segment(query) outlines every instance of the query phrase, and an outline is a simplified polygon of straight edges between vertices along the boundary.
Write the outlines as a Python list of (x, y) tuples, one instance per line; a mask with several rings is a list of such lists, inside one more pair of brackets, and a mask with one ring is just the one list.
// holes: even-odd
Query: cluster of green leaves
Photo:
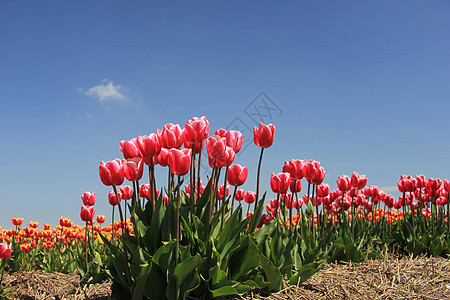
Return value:
[[(279, 220), (275, 220), (257, 230), (264, 207), (264, 196), (260, 200), (252, 217), (243, 218), (242, 208), (238, 207), (229, 218), (222, 218), (222, 210), (215, 211), (209, 218), (211, 183), (209, 183), (199, 200), (195, 204), (183, 193), (180, 200), (180, 223), (181, 239), (177, 255), (176, 237), (175, 203), (170, 201), (166, 208), (161, 198), (157, 202), (154, 211), (150, 202), (142, 210), (135, 200), (130, 207), (132, 221), (134, 226), (134, 236), (126, 235), (127, 256), (123, 248), (125, 244), (115, 245), (104, 238), (104, 242), (108, 246), (110, 253), (104, 274), (112, 280), (112, 297), (116, 299), (185, 299), (189, 296), (201, 298), (213, 298), (227, 295), (242, 294), (253, 288), (266, 288), (273, 292), (283, 288), (283, 278), (287, 275), (294, 282), (306, 280), (325, 264), (325, 259), (315, 262), (319, 257), (319, 250), (315, 255), (301, 250), (303, 238), (292, 239), (293, 233), (280, 225)], [(225, 214), (229, 215), (228, 202), (224, 202)], [(95, 278), (92, 282), (101, 281), (101, 275)]]

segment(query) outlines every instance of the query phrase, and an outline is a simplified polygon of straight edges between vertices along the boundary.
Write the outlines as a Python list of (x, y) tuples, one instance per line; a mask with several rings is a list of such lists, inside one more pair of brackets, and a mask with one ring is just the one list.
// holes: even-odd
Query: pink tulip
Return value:
[(182, 176), (186, 175), (189, 171), (191, 164), (191, 150), (187, 149), (177, 150), (179, 149), (172, 149), (169, 151), (168, 160), (170, 168), (170, 169), (173, 174)]
[(161, 146), (158, 138), (156, 134), (154, 133), (149, 134), (151, 135), (145, 136), (139, 136), (136, 143), (142, 156), (143, 157), (147, 157), (147, 158), (156, 156), (160, 153), (161, 149)]
[(275, 131), (275, 126), (272, 124), (266, 125), (260, 122), (259, 127), (260, 128), (253, 127), (254, 137), (254, 142), (256, 146), (264, 148), (268, 148), (273, 144)]
[(131, 186), (122, 186), (120, 189), (121, 197), (123, 200), (127, 200), (131, 199), (133, 194), (133, 190)]
[(12, 252), (11, 244), (8, 245), (4, 243), (0, 243), (0, 259), (5, 259), (9, 258)]
[(121, 192), (119, 191), (117, 191), (117, 195), (119, 199), (117, 200), (115, 193), (113, 190), (110, 190), (108, 196), (108, 200), (111, 205), (114, 206), (118, 205), (119, 202), (120, 204), (121, 198)]
[(221, 137), (218, 135), (216, 135), (209, 137), (206, 141), (207, 152), (209, 156), (210, 156), (214, 159), (219, 159), (226, 154), (226, 139)]
[(130, 181), (136, 181), (141, 179), (143, 175), (143, 166), (144, 164), (141, 158), (135, 157), (136, 158), (127, 159), (123, 164), (123, 169), (125, 177)]
[(346, 175), (342, 175), (344, 176), (339, 176), (337, 182), (338, 187), (340, 191), (345, 192), (349, 190), (350, 190), (351, 186), (350, 185), (350, 178)]
[(244, 184), (247, 178), (248, 174), (248, 167), (246, 166), (242, 167), (242, 166), (238, 164), (234, 164), (229, 167), (227, 176), (227, 180), (229, 184), (236, 187)]
[(80, 216), (82, 220), (86, 222), (91, 221), (92, 221), (95, 213), (95, 208), (92, 206), (89, 207), (83, 206), (81, 208)]
[(286, 193), (289, 188), (290, 184), (290, 177), (289, 173), (282, 173), (276, 174), (272, 173), (270, 181), (270, 185), (273, 192), (275, 193), (282, 194)]
[(193, 143), (199, 144), (201, 143), (208, 137), (210, 128), (209, 127), (209, 122), (206, 118), (205, 116), (200, 117), (202, 118), (194, 117), (186, 122), (188, 123), (185, 124), (183, 133), (184, 135), (184, 139), (185, 143), (188, 142), (191, 144), (195, 144)]
[(87, 206), (92, 206), (94, 205), (96, 201), (95, 192), (92, 193), (92, 194), (89, 192), (84, 192), (81, 197), (82, 200), (84, 205)]
[(124, 180), (124, 174), (122, 166), (122, 161), (118, 159), (114, 159), (116, 160), (106, 162), (102, 161), (101, 162), (99, 168), (99, 172), (100, 178), (103, 184), (107, 186), (118, 186), (122, 184)]
[(160, 134), (159, 139), (162, 147), (169, 149), (175, 148), (178, 149), (183, 145), (183, 133), (179, 125), (177, 124), (175, 125), (171, 123), (167, 123), (160, 132)]
[(127, 159), (137, 157), (141, 157), (141, 154), (138, 147), (136, 138), (133, 138), (133, 139), (129, 141), (123, 140), (120, 143), (120, 150), (123, 154), (124, 158)]

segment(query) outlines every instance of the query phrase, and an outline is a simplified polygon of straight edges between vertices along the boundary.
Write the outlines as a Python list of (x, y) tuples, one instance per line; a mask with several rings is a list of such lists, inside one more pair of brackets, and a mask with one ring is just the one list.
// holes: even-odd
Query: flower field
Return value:
[[(112, 213), (112, 224), (104, 226), (105, 216), (95, 215), (96, 193), (82, 192), (80, 217), (85, 226), (74, 225), (72, 220), (61, 216), (59, 226), (41, 225), (31, 220), (26, 223), (20, 218), (12, 218), (12, 229), (0, 229), (1, 297), (6, 298), (14, 287), (2, 284), (4, 273), (39, 271), (50, 273), (78, 274), (81, 286), (90, 286), (110, 280), (112, 299), (207, 299), (244, 294), (261, 289), (274, 293), (303, 284), (330, 263), (356, 263), (382, 258), (389, 252), (416, 257), (447, 257), (450, 252), (449, 194), (450, 181), (428, 178), (423, 175), (402, 175), (397, 183), (401, 196), (397, 199), (375, 186), (368, 185), (368, 178), (355, 172), (337, 177), (338, 189), (332, 190), (324, 181), (327, 173), (319, 161), (295, 159), (285, 162), (280, 173), (271, 173), (270, 186), (276, 198), (266, 199), (267, 193), (260, 190), (261, 167), (264, 155), (268, 155), (275, 138), (275, 126), (262, 124), (253, 128), (254, 144), (260, 150), (255, 191), (240, 189), (249, 175), (248, 167), (232, 163), (242, 147), (243, 136), (239, 131), (219, 129), (211, 136), (207, 117), (194, 118), (187, 121), (184, 127), (170, 123), (154, 133), (119, 143), (123, 158), (99, 163), (99, 181), (111, 188), (108, 198)], [(154, 165), (167, 167), (167, 186), (158, 190)], [(209, 161), (210, 173), (201, 175), (201, 159)]]

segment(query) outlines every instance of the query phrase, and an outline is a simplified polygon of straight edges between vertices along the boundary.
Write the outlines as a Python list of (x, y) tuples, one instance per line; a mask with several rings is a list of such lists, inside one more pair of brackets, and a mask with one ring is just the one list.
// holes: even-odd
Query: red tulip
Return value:
[(136, 138), (133, 138), (133, 139), (129, 141), (123, 140), (120, 143), (120, 150), (123, 154), (124, 158), (127, 159), (137, 157), (141, 157), (141, 154), (138, 147)]
[(330, 191), (330, 186), (327, 184), (321, 184), (316, 187), (317, 192), (317, 196), (320, 197), (325, 197), (329, 195)]
[(39, 224), (39, 222), (35, 221), (30, 221), (29, 224), (30, 227), (33, 228), (37, 228)]
[(103, 215), (97, 215), (96, 218), (97, 223), (99, 224), (103, 224), (105, 221), (106, 217)]
[(241, 150), (243, 141), (243, 136), (241, 132), (233, 130), (228, 130), (230, 131), (227, 131), (225, 136), (226, 140), (227, 146), (232, 147), (235, 152), (236, 153), (237, 153)]
[(450, 192), (450, 181), (449, 181), (446, 179), (444, 179), (444, 185), (443, 187), (445, 191)]
[(161, 150), (158, 156), (154, 157), (154, 165), (155, 163), (156, 165), (155, 160), (159, 163), (158, 164), (164, 167), (168, 166), (168, 159), (169, 149), (165, 148), (161, 148)]
[(272, 173), (270, 181), (270, 185), (273, 192), (275, 193), (282, 194), (286, 193), (289, 188), (290, 184), (290, 177), (289, 173), (280, 173), (276, 175)]
[(256, 193), (252, 191), (247, 191), (245, 195), (245, 198), (244, 199), (246, 203), (251, 204), (255, 202), (256, 200)]
[(226, 139), (222, 138), (218, 135), (216, 135), (209, 137), (206, 141), (207, 152), (209, 156), (211, 156), (214, 160), (219, 159), (223, 156), (225, 155), (226, 149)]
[(81, 208), (80, 216), (82, 220), (86, 222), (91, 221), (92, 221), (95, 213), (95, 208), (92, 206), (89, 207), (83, 206)]
[(4, 243), (0, 243), (0, 259), (6, 259), (10, 257), (12, 251), (11, 246), (11, 244), (8, 245)]
[(246, 193), (245, 190), (241, 189), (239, 189), (236, 191), (235, 200), (240, 201), (242, 201), (245, 197)]
[(297, 179), (293, 179), (291, 176), (290, 185), (290, 191), (293, 193), (298, 193), (300, 192), (302, 187), (301, 184), (301, 180)]
[[(224, 198), (224, 185), (220, 185), (222, 186), (219, 186), (218, 190), (218, 194), (217, 196), (218, 200), (223, 200)], [(226, 193), (225, 197), (228, 197), (230, 192), (230, 190), (229, 186), (227, 186)]]
[(439, 189), (442, 183), (442, 180), (438, 178), (438, 179), (429, 178), (427, 182), (427, 185), (430, 190), (435, 191)]
[(191, 150), (189, 149), (184, 149), (180, 150), (176, 149), (172, 149), (169, 151), (168, 160), (170, 168), (170, 169), (173, 174), (182, 176), (186, 175), (189, 171), (191, 164)]
[(235, 153), (232, 147), (226, 146), (225, 156), (224, 154), (221, 158), (217, 159), (217, 163), (216, 161), (217, 166), (222, 167), (227, 167), (231, 165), (235, 158)]
[(131, 186), (122, 186), (120, 189), (121, 197), (123, 200), (127, 200), (131, 199), (133, 194), (133, 190)]
[(130, 181), (136, 181), (141, 179), (143, 175), (143, 166), (144, 164), (141, 158), (136, 157), (134, 158), (128, 159), (124, 162), (122, 167), (125, 177)]
[(256, 146), (264, 148), (268, 148), (269, 147), (273, 144), (275, 131), (275, 126), (272, 124), (266, 125), (260, 122), (259, 127), (260, 128), (253, 127), (254, 138), (254, 142)]
[(320, 185), (323, 181), (326, 174), (326, 172), (323, 167), (319, 167), (316, 171), (315, 177), (311, 178), (311, 183), (313, 184)]
[(285, 161), (284, 165), (283, 166), (282, 171), (285, 172), (289, 173), (293, 179), (302, 179), (303, 177), (303, 170), (302, 172), (303, 167), (306, 162), (303, 160), (292, 160), (290, 161)]
[(354, 171), (350, 180), (350, 185), (353, 187), (358, 189), (359, 190), (363, 189), (365, 185), (366, 185), (368, 180), (367, 179), (365, 176), (366, 175), (359, 175), (359, 174), (355, 172)]
[(118, 202), (119, 204), (121, 199), (121, 195), (120, 191), (117, 191), (117, 194), (119, 199), (117, 200), (115, 193), (113, 190), (110, 190), (108, 196), (108, 200), (111, 205), (114, 206), (118, 205)]
[(416, 182), (416, 188), (420, 189), (425, 187), (427, 182), (427, 181), (424, 175), (417, 175), (415, 176)]
[(175, 148), (178, 149), (182, 146), (184, 140), (183, 139), (183, 133), (179, 125), (177, 124), (175, 125), (171, 123), (167, 123), (163, 128), (161, 132), (160, 130), (160, 139), (159, 139), (162, 147), (169, 149)]
[(236, 187), (240, 186), (244, 184), (247, 178), (248, 174), (248, 167), (246, 166), (242, 167), (242, 166), (238, 164), (234, 164), (229, 167), (227, 176), (227, 180), (229, 184)]
[(340, 191), (345, 192), (349, 190), (350, 190), (351, 186), (350, 185), (350, 178), (346, 175), (342, 175), (344, 176), (339, 176), (337, 182), (338, 187)]
[(263, 214), (261, 217), (260, 222), (258, 226), (258, 228), (262, 227), (263, 225), (268, 223), (273, 220), (273, 217), (271, 215), (267, 214)]
[(124, 174), (122, 166), (122, 161), (118, 159), (114, 159), (116, 160), (106, 162), (102, 161), (101, 162), (99, 168), (99, 172), (100, 178), (103, 184), (107, 186), (118, 186), (122, 184), (124, 180)]
[(72, 227), (73, 224), (70, 218), (65, 217), (61, 217), (60, 220), (60, 226), (63, 227)]
[(154, 133), (149, 134), (151, 135), (145, 136), (139, 136), (137, 139), (136, 143), (142, 156), (143, 157), (147, 157), (147, 158), (156, 156), (160, 153), (161, 149), (161, 146), (158, 138), (156, 134)]
[(92, 193), (92, 194), (89, 192), (84, 192), (81, 197), (82, 200), (84, 205), (87, 206), (92, 206), (94, 205), (96, 201), (95, 192)]
[(22, 225), (24, 219), (22, 218), (12, 218), (12, 223), (14, 226), (18, 226)]
[(194, 117), (186, 122), (188, 123), (185, 124), (183, 133), (185, 142), (187, 141), (191, 144), (198, 143), (202, 143), (204, 139), (208, 138), (209, 132), (209, 123), (205, 116), (200, 117), (202, 118)]

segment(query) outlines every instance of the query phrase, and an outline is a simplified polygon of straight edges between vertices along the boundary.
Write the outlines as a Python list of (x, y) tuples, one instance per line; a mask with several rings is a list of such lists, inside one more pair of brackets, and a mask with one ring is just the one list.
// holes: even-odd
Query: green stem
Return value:
[(227, 166), (226, 168), (224, 182), (224, 189), (222, 203), (222, 218), (221, 229), (222, 231), (224, 226), (225, 208), (226, 200), (227, 176), (228, 171), (229, 167)]
[(179, 174), (178, 178), (177, 191), (177, 197), (176, 216), (176, 262), (178, 265), (179, 261), (179, 253), (180, 233), (180, 219), (179, 215), (180, 203), (180, 180), (181, 176)]
[(235, 197), (237, 190), (237, 186), (235, 186), (232, 199), (231, 212), (230, 217), (233, 213), (233, 211), (234, 205)]
[[(130, 272), (128, 262), (128, 252), (127, 248), (126, 235), (124, 227), (124, 220), (123, 213), (121, 208), (120, 203), (118, 203), (119, 213), (121, 220), (122, 235), (121, 236), (123, 243), (124, 257), (125, 267), (125, 271), (128, 282), (128, 283), (131, 287), (132, 282), (131, 281)], [(116, 196), (116, 199), (120, 199), (118, 197), (116, 186), (112, 185)]]
[(260, 156), (258, 165), (257, 176), (257, 181), (256, 194), (255, 207), (255, 211), (256, 211), (258, 200), (259, 202), (259, 196), (260, 180), (260, 176), (261, 166), (263, 154), (265, 148), (261, 148)]

